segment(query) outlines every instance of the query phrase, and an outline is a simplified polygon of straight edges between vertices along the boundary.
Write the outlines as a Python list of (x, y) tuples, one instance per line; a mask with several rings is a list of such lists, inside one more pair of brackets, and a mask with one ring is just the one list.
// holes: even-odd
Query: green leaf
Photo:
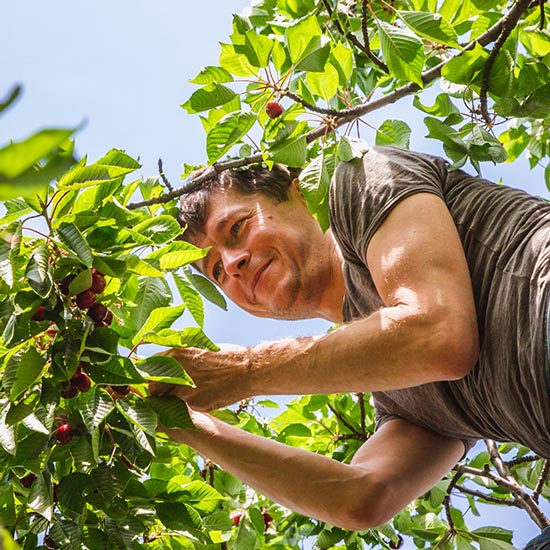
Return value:
[(189, 273), (189, 279), (192, 284), (202, 296), (222, 309), (227, 311), (227, 304), (225, 298), (211, 281), (205, 277), (199, 274)]
[(40, 375), (46, 363), (46, 359), (38, 353), (34, 347), (29, 347), (26, 349), (14, 354), (8, 359), (3, 377), (3, 387), (9, 392), (10, 398), (14, 401), (23, 393), (33, 385)]
[(136, 225), (133, 229), (156, 244), (162, 244), (170, 242), (181, 234), (181, 227), (175, 218), (169, 215), (161, 215), (146, 220)]
[(333, 66), (337, 69), (339, 76), (339, 82), (342, 87), (346, 87), (348, 86), (354, 70), (354, 59), (352, 50), (350, 49), (340, 42), (338, 42), (335, 47), (332, 48), (330, 60), (332, 66)]
[(456, 48), (460, 48), (456, 31), (443, 16), (437, 13), (410, 11), (398, 11), (399, 15), (410, 29), (417, 34), (434, 42)]
[(164, 272), (158, 269), (152, 265), (146, 260), (144, 260), (139, 257), (135, 255), (129, 255), (125, 257), (127, 270), (132, 273), (149, 277), (164, 277)]
[(169, 305), (171, 298), (162, 279), (154, 277), (148, 277), (139, 282), (137, 295), (135, 299), (137, 306), (131, 309), (128, 320), (138, 331), (146, 321), (151, 311), (159, 307), (164, 307)]
[(116, 406), (123, 416), (142, 430), (147, 434), (153, 437), (156, 437), (157, 421), (157, 415), (147, 404), (138, 399), (133, 399), (130, 403), (129, 400), (117, 400)]
[(0, 528), (0, 547), (4, 550), (20, 550), (20, 546), (16, 543), (14, 541), (8, 531), (3, 528)]
[(193, 381), (180, 364), (175, 358), (165, 355), (156, 355), (139, 361), (136, 365), (137, 369), (144, 378), (149, 381), (156, 381), (181, 385), (193, 386)]
[(300, 167), (305, 164), (307, 157), (307, 143), (305, 135), (298, 135), (287, 140), (270, 147), (269, 150), (270, 160), (284, 164), (291, 167)]
[(96, 387), (91, 390), (80, 395), (79, 406), (80, 414), (88, 432), (93, 433), (111, 412), (115, 406), (113, 401), (109, 394), (104, 390)]
[(92, 380), (98, 384), (118, 385), (139, 384), (145, 381), (135, 368), (131, 360), (125, 357), (119, 356), (114, 356), (105, 363), (96, 363), (89, 374)]
[(140, 342), (143, 335), (148, 332), (157, 332), (163, 329), (171, 327), (174, 322), (181, 317), (185, 309), (185, 305), (181, 305), (177, 306), (172, 306), (156, 308), (151, 311), (147, 319), (141, 328), (132, 340), (133, 346)]
[(32, 485), (28, 500), (28, 507), (48, 520), (51, 521), (53, 514), (53, 505), (51, 491), (51, 484), (46, 481), (43, 474), (39, 474)]
[(194, 92), (189, 99), (181, 106), (190, 114), (202, 112), (224, 104), (230, 101), (236, 97), (235, 92), (223, 85), (216, 83), (212, 83)]
[(156, 505), (156, 511), (159, 519), (168, 529), (179, 530), (200, 529), (202, 525), (202, 522), (198, 513), (191, 507), (179, 502), (173, 502), (171, 503), (160, 503)]
[(252, 29), (245, 33), (245, 42), (242, 50), (251, 65), (255, 67), (262, 68), (267, 67), (270, 55), (274, 45), (274, 41), (265, 35), (257, 34), (256, 30)]
[(69, 510), (78, 514), (82, 514), (86, 503), (84, 495), (88, 490), (93, 489), (93, 485), (89, 476), (82, 473), (75, 472), (62, 478), (58, 484), (56, 493), (59, 504)]
[(57, 229), (57, 233), (60, 240), (70, 251), (74, 252), (76, 256), (86, 267), (91, 268), (93, 264), (93, 254), (88, 244), (79, 230), (73, 223), (64, 223)]
[(174, 280), (179, 293), (182, 300), (198, 325), (202, 328), (204, 328), (204, 305), (201, 296), (195, 288), (193, 288), (188, 280), (174, 273), (173, 274)]
[(45, 298), (50, 294), (53, 283), (53, 278), (50, 265), (50, 256), (47, 245), (46, 243), (40, 245), (33, 253), (27, 266), (26, 273), (26, 277), (28, 282), (31, 287), (40, 297)]
[(256, 120), (256, 114), (249, 112), (241, 112), (231, 113), (225, 116), (208, 132), (207, 136), (206, 145), (209, 163), (213, 163), (223, 156), (232, 146), (243, 138), (253, 126)]
[(185, 402), (173, 396), (158, 397), (154, 396), (144, 397), (144, 402), (155, 411), (161, 424), (168, 428), (195, 429), (191, 419)]
[(199, 85), (206, 85), (214, 83), (220, 83), (229, 82), (233, 81), (233, 77), (228, 71), (221, 67), (217, 66), (206, 66), (201, 69), (197, 76), (190, 80), (189, 82)]
[(34, 134), (23, 141), (10, 144), (0, 149), (0, 178), (12, 179), (22, 174), (29, 169), (36, 163), (44, 158), (64, 143), (76, 131), (73, 129), (45, 129)]
[(322, 72), (308, 72), (306, 76), (306, 82), (311, 92), (324, 99), (328, 103), (336, 94), (338, 90), (339, 80), (339, 75), (337, 70), (329, 63)]
[(322, 37), (317, 48), (303, 58), (296, 66), (296, 70), (300, 71), (315, 72), (321, 72), (327, 69), (327, 63), (331, 50), (330, 43), (326, 41), (326, 37)]
[(435, 100), (434, 105), (431, 107), (422, 104), (418, 95), (413, 96), (413, 103), (416, 108), (426, 113), (434, 116), (445, 117), (459, 113), (459, 109), (454, 104), (452, 100), (448, 94), (438, 94)]
[(452, 59), (443, 66), (442, 71), (442, 76), (449, 81), (458, 84), (470, 84), (483, 68), (488, 57), (488, 53), (477, 42), (474, 49), (463, 52), (462, 54)]
[(338, 143), (338, 156), (341, 161), (346, 162), (362, 158), (369, 149), (368, 143), (360, 139), (345, 136), (341, 136)]
[(20, 94), (22, 90), (22, 86), (16, 85), (9, 91), (6, 99), (0, 100), (0, 113), (8, 108), (16, 101)]
[(199, 481), (194, 481), (182, 485), (181, 480), (176, 477), (169, 480), (167, 488), (169, 493), (176, 493), (182, 501), (191, 506), (202, 514), (210, 514), (216, 511), (222, 502), (228, 499), (221, 495), (218, 491), (206, 483)]
[(396, 146), (405, 149), (409, 149), (411, 131), (410, 127), (405, 122), (398, 120), (386, 120), (378, 129), (376, 135), (376, 145), (381, 146)]
[(409, 31), (404, 30), (388, 24), (380, 20), (378, 24), (382, 49), (385, 61), (391, 73), (399, 79), (416, 83), (418, 86), (423, 87), (423, 82), (421, 76), (424, 63), (424, 47), (422, 41)]
[(328, 213), (328, 193), (331, 177), (325, 161), (325, 155), (322, 154), (311, 161), (300, 174), (300, 188), (303, 194), (309, 209), (319, 222), (323, 230), (326, 231), (330, 225)]
[(0, 444), (5, 451), (11, 455), (15, 456), (16, 447), (15, 428), (6, 422), (6, 418), (9, 408), (9, 401), (6, 399), (0, 399)]
[(320, 39), (322, 35), (321, 29), (315, 15), (312, 15), (287, 28), (285, 38), (287, 42), (291, 60), (295, 64), (297, 64), (309, 55), (321, 47)]
[(230, 73), (237, 76), (246, 77), (255, 77), (258, 70), (252, 66), (245, 55), (238, 53), (233, 45), (229, 44), (220, 44), (221, 50), (219, 61), (221, 66)]

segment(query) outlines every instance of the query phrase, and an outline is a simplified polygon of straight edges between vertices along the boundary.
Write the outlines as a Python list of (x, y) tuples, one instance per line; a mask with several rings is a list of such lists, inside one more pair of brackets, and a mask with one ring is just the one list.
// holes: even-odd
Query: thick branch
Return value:
[[(259, 153), (242, 159), (237, 159), (215, 164), (198, 177), (192, 180), (181, 188), (174, 190), (159, 197), (129, 204), (128, 208), (133, 209), (154, 204), (166, 203), (194, 190), (204, 181), (221, 171), (257, 163), (263, 161), (263, 154)], [(411, 82), (376, 100), (368, 102), (354, 108), (338, 111), (331, 121), (330, 128), (335, 129), (353, 120), (394, 103), (403, 98), (417, 92), (421, 88), (416, 84)], [(516, 24), (522, 14), (530, 5), (531, 0), (518, 0), (503, 18), (475, 40), (466, 45), (463, 51), (472, 50), (477, 43), (483, 46), (489, 44), (498, 38), (504, 26)], [(428, 84), (441, 76), (442, 67), (449, 61), (445, 61), (423, 73), (422, 80), (424, 84)], [(324, 123), (306, 134), (306, 141), (310, 143), (326, 135), (328, 126)], [(460, 52), (451, 59), (459, 57), (464, 52)], [(328, 7), (327, 11), (332, 12), (327, 2), (323, 0)]]

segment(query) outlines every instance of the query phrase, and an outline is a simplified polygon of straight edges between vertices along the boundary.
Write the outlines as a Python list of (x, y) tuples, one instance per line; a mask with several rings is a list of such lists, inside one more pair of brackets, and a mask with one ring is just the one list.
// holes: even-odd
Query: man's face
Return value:
[(330, 282), (330, 269), (326, 247), (327, 239), (316, 221), (309, 212), (296, 184), (292, 183), (288, 201), (275, 204), (272, 199), (261, 194), (244, 195), (230, 188), (221, 189), (212, 195), (209, 202), (209, 213), (204, 233), (193, 238), (193, 243), (198, 246), (211, 248), (206, 258), (198, 262), (199, 269), (222, 289), (227, 296), (243, 309), (257, 316), (285, 319), (294, 319), (315, 317), (325, 288)]

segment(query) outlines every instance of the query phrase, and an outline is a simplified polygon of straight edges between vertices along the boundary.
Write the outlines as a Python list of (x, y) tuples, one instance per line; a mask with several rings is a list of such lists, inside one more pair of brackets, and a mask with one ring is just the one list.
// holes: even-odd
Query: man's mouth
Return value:
[(273, 260), (269, 260), (257, 270), (252, 281), (251, 288), (251, 295), (253, 303), (257, 302), (256, 301), (256, 291), (259, 284), (260, 284), (264, 274), (267, 269), (271, 264)]

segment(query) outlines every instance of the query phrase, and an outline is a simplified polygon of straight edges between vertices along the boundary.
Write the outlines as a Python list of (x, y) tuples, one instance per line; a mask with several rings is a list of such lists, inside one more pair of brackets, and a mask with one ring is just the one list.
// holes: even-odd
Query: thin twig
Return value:
[(536, 486), (532, 495), (532, 499), (537, 503), (538, 503), (540, 495), (542, 491), (550, 473), (550, 460), (545, 460), (543, 468)]
[(173, 187), (167, 178), (163, 170), (163, 162), (161, 158), (159, 158), (158, 161), (158, 166), (159, 174), (162, 180), (169, 191), (173, 191)]
[(511, 506), (519, 507), (518, 502), (512, 499), (507, 499), (490, 496), (485, 494), (480, 491), (473, 490), (460, 485), (457, 485), (455, 488), (460, 492), (467, 494), (492, 503), (501, 504)]
[(515, 466), (530, 462), (533, 462), (541, 459), (541, 457), (537, 455), (529, 455), (527, 456), (521, 457), (508, 461), (504, 462), (508, 468), (516, 467)]
[(357, 393), (357, 399), (358, 397), (361, 418), (360, 419), (361, 425), (361, 429), (362, 433), (366, 435), (366, 414), (364, 398), (365, 398), (364, 393)]
[(544, 30), (545, 26), (545, 10), (544, 8), (545, 0), (539, 0), (540, 12), (540, 17), (539, 28), (541, 31)]
[(340, 413), (330, 404), (328, 404), (328, 407), (340, 422), (346, 427), (347, 427), (353, 434), (361, 436), (364, 434), (359, 433), (347, 420), (344, 416)]

